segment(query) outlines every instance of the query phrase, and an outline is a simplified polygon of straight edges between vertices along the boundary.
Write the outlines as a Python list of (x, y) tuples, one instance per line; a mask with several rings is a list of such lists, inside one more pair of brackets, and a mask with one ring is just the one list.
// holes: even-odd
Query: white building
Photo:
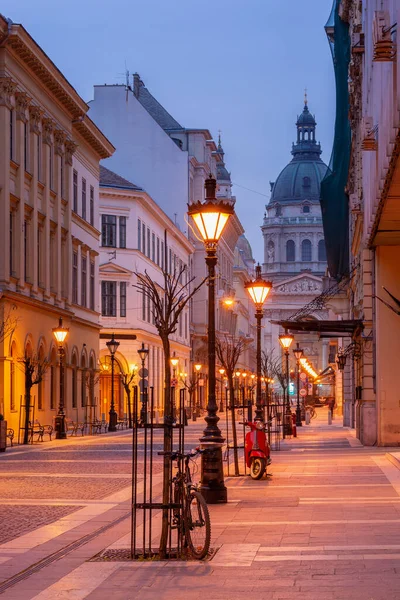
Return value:
[[(101, 337), (101, 364), (108, 366), (110, 357), (106, 343), (113, 333), (120, 344), (116, 354), (117, 368), (114, 380), (116, 411), (121, 418), (127, 413), (126, 397), (121, 380), (121, 375), (131, 373), (133, 365), (137, 373), (140, 367), (140, 359), (137, 351), (143, 343), (149, 351), (147, 363), (149, 385), (154, 388), (154, 406), (160, 415), (163, 411), (164, 367), (162, 344), (155, 326), (149, 299), (135, 287), (137, 280), (135, 273), (148, 273), (163, 289), (164, 281), (162, 271), (164, 267), (170, 274), (183, 265), (188, 267), (182, 284), (186, 283), (189, 273), (189, 266), (193, 248), (188, 239), (145, 191), (101, 165), (100, 170), (100, 217), (101, 239), (100, 263), (101, 315), (102, 332)], [(171, 336), (171, 351), (179, 360), (176, 374), (188, 373), (190, 368), (190, 322), (188, 306), (181, 315), (176, 333)], [(106, 416), (110, 408), (111, 394), (111, 374), (109, 369), (101, 375), (101, 413)], [(136, 377), (131, 384), (138, 384), (140, 377)]]
[(0, 169), (0, 234), (3, 244), (0, 266), (0, 300), (2, 315), (12, 314), (16, 319), (16, 327), (11, 335), (0, 341), (0, 411), (16, 434), (24, 418), (24, 389), (25, 379), (20, 360), (27, 354), (50, 364), (44, 380), (32, 389), (30, 418), (51, 425), (58, 410), (60, 387), (57, 348), (51, 332), (61, 316), (69, 332), (65, 346), (66, 375), (64, 392), (66, 417), (75, 420), (84, 420), (88, 409), (95, 401), (94, 377), (98, 358), (98, 268), (99, 232), (97, 228), (99, 160), (111, 156), (114, 147), (86, 115), (88, 106), (22, 26), (6, 20), (0, 16), (0, 34), (3, 40), (0, 50)]

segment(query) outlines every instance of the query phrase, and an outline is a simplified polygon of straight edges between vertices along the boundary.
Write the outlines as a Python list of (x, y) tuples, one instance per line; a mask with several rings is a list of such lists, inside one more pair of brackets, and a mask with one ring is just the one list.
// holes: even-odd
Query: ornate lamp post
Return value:
[(220, 404), (219, 411), (222, 412), (224, 411), (223, 402), (223, 377), (225, 373), (225, 369), (224, 368), (220, 368), (219, 371), (221, 377), (220, 382), (221, 383), (220, 390)]
[(258, 264), (255, 271), (256, 276), (254, 281), (245, 284), (245, 288), (254, 304), (256, 309), (255, 318), (256, 316), (257, 330), (256, 359), (256, 375), (257, 379), (256, 386), (256, 407), (255, 420), (263, 421), (262, 395), (261, 390), (261, 324), (263, 316), (263, 305), (272, 287), (272, 283), (264, 280), (261, 275), (261, 266)]
[(53, 334), (58, 344), (58, 349), (60, 365), (60, 387), (59, 406), (58, 413), (55, 420), (56, 422), (56, 439), (66, 439), (67, 436), (65, 420), (64, 401), (64, 364), (63, 364), (65, 352), (63, 344), (69, 332), (69, 329), (63, 327), (62, 319), (60, 316), (58, 327), (52, 329)]
[(141, 348), (137, 351), (139, 355), (141, 362), (141, 379), (140, 385), (141, 389), (141, 412), (140, 419), (143, 424), (147, 422), (147, 390), (145, 387), (145, 382), (146, 378), (144, 374), (145, 362), (149, 352), (149, 350), (145, 348), (143, 341)]
[(112, 432), (116, 431), (117, 419), (117, 414), (115, 410), (114, 397), (114, 368), (115, 354), (119, 346), (119, 342), (114, 339), (114, 334), (112, 334), (112, 339), (106, 343), (106, 344), (111, 355), (111, 402), (109, 414), (109, 420), (108, 431)]
[(300, 401), (300, 360), (303, 354), (303, 350), (299, 346), (298, 342), (296, 347), (293, 351), (296, 359), (297, 373), (297, 395), (296, 418), (296, 426), (302, 426), (301, 414)]
[(290, 419), (291, 411), (289, 395), (289, 376), (290, 378), (289, 369), (289, 349), (294, 339), (293, 335), (286, 333), (279, 335), (279, 341), (285, 353), (286, 363), (286, 422), (287, 430), (290, 436), (291, 427), (289, 419)]
[(208, 372), (209, 376), (207, 414), (205, 419), (207, 424), (204, 435), (200, 440), (206, 452), (202, 454), (201, 479), (201, 491), (207, 503), (227, 503), (227, 492), (224, 482), (222, 459), (222, 445), (224, 440), (217, 424), (220, 418), (217, 416), (216, 387), (215, 316), (215, 269), (217, 262), (217, 245), (230, 216), (234, 214), (233, 205), (216, 199), (216, 180), (211, 174), (205, 182), (206, 195), (204, 203), (200, 201), (189, 205), (188, 215), (192, 217), (205, 244), (206, 256), (206, 262), (208, 269)]
[(178, 384), (176, 377), (176, 367), (178, 366), (179, 362), (179, 358), (176, 357), (175, 351), (174, 351), (173, 355), (170, 359), (170, 362), (173, 369), (172, 380), (172, 385), (171, 383), (172, 391), (172, 412), (174, 420), (176, 420), (176, 402), (175, 393), (177, 382)]

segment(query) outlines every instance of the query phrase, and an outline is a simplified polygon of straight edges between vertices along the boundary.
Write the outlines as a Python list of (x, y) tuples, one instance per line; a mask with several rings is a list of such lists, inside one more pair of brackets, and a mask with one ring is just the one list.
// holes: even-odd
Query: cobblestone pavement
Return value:
[[(125, 468), (129, 455), (124, 449), (128, 439), (125, 435), (103, 437), (107, 444), (101, 445), (90, 440), (51, 446), (41, 450), (32, 448), (24, 454), (10, 453), (2, 464), (12, 465), (10, 473), (17, 472), (16, 461), (34, 470), (36, 476), (17, 478), (25, 481), (21, 494), (27, 494), (28, 485), (43, 479), (47, 497), (39, 501), (24, 497), (29, 509), (50, 504), (60, 497), (58, 483), (66, 490), (69, 486), (86, 498), (91, 495), (91, 486), (103, 483), (108, 495), (101, 499), (71, 500), (68, 509), (75, 511), (48, 525), (0, 546), (0, 592), (4, 581), (27, 568), (26, 577), (22, 577), (2, 594), (9, 600), (109, 600), (172, 600), (242, 600), (245, 594), (256, 600), (400, 600), (400, 472), (399, 453), (386, 449), (361, 447), (350, 431), (339, 426), (338, 418), (329, 428), (325, 410), (320, 410), (318, 420), (299, 431), (299, 438), (284, 441), (279, 452), (274, 452), (268, 478), (254, 482), (247, 476), (226, 478), (228, 504), (209, 506), (212, 520), (212, 545), (216, 552), (212, 560), (199, 562), (90, 562), (92, 558), (104, 549), (129, 549), (129, 484), (116, 492), (111, 487), (117, 482), (130, 481), (119, 469)], [(75, 460), (77, 477), (56, 476), (57, 468), (69, 463), (57, 461)], [(34, 574), (28, 568), (49, 555), (57, 556), (61, 552), (59, 559)], [(187, 437), (194, 446), (204, 427), (202, 421), (190, 425)], [(15, 486), (15, 477), (3, 475), (0, 479), (0, 498), (4, 498), (5, 480), (8, 487)], [(102, 461), (115, 465), (115, 471), (96, 471)], [(74, 550), (70, 544), (86, 535), (85, 545)], [(56, 503), (65, 509), (69, 502), (65, 499)], [(33, 453), (36, 466), (28, 463)], [(96, 478), (90, 470), (95, 465)]]
[(0, 506), (0, 545), (15, 538), (20, 535), (25, 534), (41, 526), (50, 524), (61, 518), (67, 516), (82, 507), (80, 506), (42, 506), (38, 505), (34, 506), (17, 505), (7, 506)]

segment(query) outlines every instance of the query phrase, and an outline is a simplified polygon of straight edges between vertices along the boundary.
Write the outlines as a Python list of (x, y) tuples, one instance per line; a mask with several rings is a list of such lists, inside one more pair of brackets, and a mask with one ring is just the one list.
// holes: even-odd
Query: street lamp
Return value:
[(290, 418), (291, 412), (289, 394), (289, 349), (294, 339), (293, 335), (289, 334), (285, 330), (285, 333), (279, 335), (279, 341), (285, 353), (286, 363), (286, 424), (289, 435), (291, 430), (289, 418)]
[(179, 358), (176, 357), (175, 350), (173, 354), (174, 355), (170, 358), (170, 362), (173, 369), (173, 373), (171, 386), (172, 390), (172, 414), (175, 421), (176, 419), (176, 404), (175, 391), (177, 383), (176, 374), (176, 367), (178, 366), (179, 362)]
[(145, 387), (145, 383), (146, 379), (145, 374), (145, 362), (147, 357), (149, 353), (149, 350), (145, 348), (143, 341), (142, 345), (137, 352), (138, 352), (141, 362), (141, 370), (139, 374), (141, 377), (140, 386), (141, 390), (141, 411), (140, 420), (144, 425), (147, 421), (147, 390)]
[(303, 350), (299, 347), (299, 343), (297, 343), (296, 347), (293, 351), (296, 359), (297, 371), (297, 395), (296, 418), (296, 426), (302, 426), (301, 414), (300, 401), (300, 360), (303, 354)]
[(60, 365), (60, 392), (58, 413), (55, 420), (56, 435), (56, 439), (66, 439), (67, 435), (65, 420), (64, 401), (64, 366), (63, 361), (65, 354), (63, 344), (69, 332), (68, 328), (63, 327), (62, 319), (60, 316), (58, 327), (52, 329), (53, 334), (58, 344), (58, 349)]
[(111, 402), (109, 414), (109, 420), (108, 431), (112, 432), (116, 431), (117, 419), (117, 414), (115, 410), (114, 399), (114, 366), (115, 354), (119, 346), (119, 342), (114, 339), (114, 332), (110, 341), (106, 342), (106, 345), (111, 355)]
[(216, 198), (216, 180), (211, 174), (205, 182), (205, 202), (199, 201), (189, 205), (188, 213), (193, 219), (205, 245), (206, 255), (206, 264), (208, 268), (208, 370), (209, 376), (207, 414), (205, 419), (207, 424), (204, 435), (200, 440), (206, 452), (202, 454), (201, 477), (201, 491), (207, 503), (227, 503), (227, 490), (224, 484), (222, 457), (222, 446), (224, 439), (217, 424), (219, 420), (217, 413), (216, 390), (215, 309), (215, 288), (217, 256), (217, 245), (230, 216), (234, 214), (233, 205)]
[(221, 391), (220, 402), (220, 406), (219, 411), (222, 412), (223, 412), (224, 408), (223, 407), (223, 377), (225, 373), (225, 369), (220, 367), (219, 372), (221, 376), (220, 383), (221, 381)]
[(255, 316), (257, 325), (256, 361), (256, 375), (257, 379), (256, 386), (256, 404), (255, 421), (263, 421), (262, 395), (261, 386), (261, 324), (263, 316), (263, 305), (272, 287), (272, 283), (264, 280), (261, 275), (261, 267), (259, 263), (255, 270), (255, 280), (245, 284), (245, 288), (247, 291), (255, 306), (256, 310)]

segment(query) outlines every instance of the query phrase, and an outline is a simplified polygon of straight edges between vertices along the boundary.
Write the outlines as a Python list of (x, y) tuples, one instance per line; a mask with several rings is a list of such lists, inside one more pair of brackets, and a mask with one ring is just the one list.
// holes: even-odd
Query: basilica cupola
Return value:
[(315, 134), (316, 132), (316, 124), (315, 117), (309, 112), (307, 94), (305, 94), (303, 112), (298, 116), (296, 124), (297, 130), (297, 140), (292, 147), (293, 160), (301, 160), (305, 158), (313, 159), (313, 157), (318, 158), (321, 154), (321, 149), (320, 144), (316, 142)]
[(221, 141), (221, 135), (219, 135), (218, 140), (218, 144), (217, 151), (214, 153), (216, 157), (217, 177), (218, 188), (217, 193), (217, 198), (226, 198), (232, 200), (234, 200), (231, 193), (232, 184), (231, 179), (231, 174), (227, 171), (224, 160), (224, 152)]

